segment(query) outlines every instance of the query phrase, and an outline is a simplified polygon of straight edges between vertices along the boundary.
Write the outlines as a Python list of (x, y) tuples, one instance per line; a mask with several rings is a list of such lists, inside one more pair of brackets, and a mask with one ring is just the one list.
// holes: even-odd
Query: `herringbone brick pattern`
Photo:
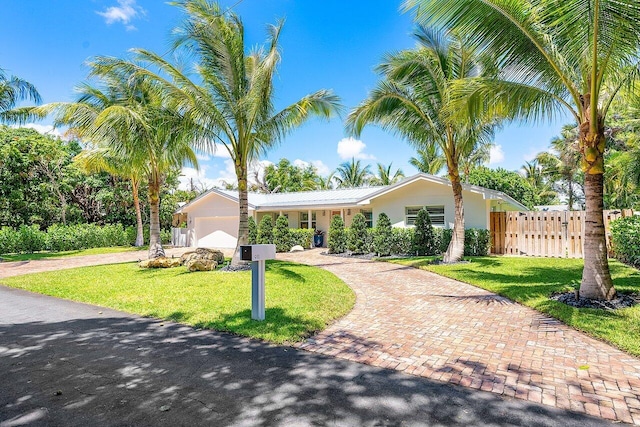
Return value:
[(405, 372), (411, 374), (598, 416), (607, 419), (640, 425), (640, 360), (575, 330), (554, 319), (487, 291), (425, 271), (391, 264), (320, 255), (320, 249), (296, 254), (278, 255), (278, 258), (315, 265), (331, 271), (352, 287), (358, 296), (355, 309), (345, 317), (298, 346), (306, 350)]

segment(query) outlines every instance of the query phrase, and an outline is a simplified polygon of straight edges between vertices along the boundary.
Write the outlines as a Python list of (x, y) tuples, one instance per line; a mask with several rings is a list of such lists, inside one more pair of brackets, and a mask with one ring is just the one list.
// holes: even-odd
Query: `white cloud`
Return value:
[(299, 159), (293, 160), (293, 165), (301, 168), (305, 168), (312, 165), (315, 169), (318, 175), (325, 176), (329, 174), (330, 170), (328, 166), (324, 164), (321, 160), (312, 160), (309, 162)]
[(126, 26), (127, 31), (131, 31), (137, 29), (129, 23), (134, 19), (147, 13), (144, 9), (136, 4), (136, 0), (117, 0), (118, 6), (112, 6), (101, 12), (95, 12), (105, 18), (106, 24), (110, 25), (119, 22)]
[(338, 142), (337, 152), (341, 159), (345, 160), (353, 158), (358, 159), (375, 159), (374, 156), (363, 152), (367, 146), (362, 141), (350, 137), (348, 138), (344, 138)]
[(206, 177), (207, 166), (203, 166), (198, 170), (191, 167), (183, 167), (179, 179), (180, 182), (179, 189), (186, 190), (191, 190), (192, 186), (195, 190), (201, 191), (208, 190), (216, 185), (216, 180)]
[(196, 157), (198, 161), (207, 161), (211, 160), (211, 157), (209, 155), (202, 153), (196, 153)]
[(505, 155), (501, 145), (493, 145), (490, 149), (490, 157), (489, 164), (498, 164), (503, 162), (505, 158)]
[(48, 135), (61, 138), (65, 140), (63, 132), (62, 134), (59, 129), (55, 128), (51, 125), (43, 125), (32, 123), (28, 123), (23, 125), (13, 125), (10, 127), (17, 128), (27, 128), (35, 130), (40, 133), (44, 135)]
[(217, 143), (218, 144), (214, 144), (214, 152), (211, 154), (215, 157), (220, 158), (224, 158), (228, 159), (231, 157), (229, 152), (225, 146), (223, 144)]

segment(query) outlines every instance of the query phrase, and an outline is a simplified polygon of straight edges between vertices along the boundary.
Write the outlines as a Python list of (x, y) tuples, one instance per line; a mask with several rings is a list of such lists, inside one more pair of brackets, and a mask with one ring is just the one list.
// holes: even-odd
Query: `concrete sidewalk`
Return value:
[(352, 426), (410, 425), (415, 426), (600, 426), (609, 424), (603, 420), (525, 401), (430, 380), (394, 371), (210, 331), (198, 331), (189, 327), (142, 318), (111, 310), (30, 293), (0, 286), (0, 427), (18, 426), (296, 426), (319, 425)]

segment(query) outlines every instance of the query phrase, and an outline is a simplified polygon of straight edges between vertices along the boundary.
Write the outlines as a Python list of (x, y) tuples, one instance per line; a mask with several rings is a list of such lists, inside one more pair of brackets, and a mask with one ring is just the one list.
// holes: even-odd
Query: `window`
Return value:
[[(428, 212), (431, 220), (432, 225), (438, 227), (445, 227), (444, 209), (444, 205), (438, 206), (424, 206)], [(417, 217), (418, 211), (424, 207), (422, 206), (412, 206), (405, 208), (406, 220), (406, 225), (415, 225), (415, 221)]]
[(368, 228), (372, 228), (373, 226), (373, 212), (370, 210), (361, 210), (361, 213), (364, 215), (365, 219), (366, 227)]
[[(301, 229), (305, 229), (309, 228), (308, 225), (308, 221), (309, 215), (308, 217), (308, 212), (302, 212), (304, 213), (300, 213), (300, 227)], [(316, 214), (314, 211), (312, 214), (312, 219), (311, 228), (316, 229)]]

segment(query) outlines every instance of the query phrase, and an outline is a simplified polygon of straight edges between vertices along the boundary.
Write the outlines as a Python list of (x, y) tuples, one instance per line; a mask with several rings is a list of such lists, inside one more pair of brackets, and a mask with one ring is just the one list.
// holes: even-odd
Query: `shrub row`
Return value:
[[(437, 255), (445, 252), (452, 238), (452, 229), (433, 228), (425, 210), (419, 212), (415, 228), (392, 228), (388, 215), (380, 213), (375, 229), (365, 229), (364, 217), (360, 218), (361, 214), (356, 214), (353, 219), (351, 228), (345, 228), (343, 220), (338, 216), (332, 218), (327, 241), (328, 252), (336, 254), (348, 252), (355, 255), (369, 253), (374, 253), (380, 256), (397, 255)], [(465, 234), (465, 256), (484, 256), (489, 253), (490, 245), (490, 234), (488, 230), (480, 229), (466, 229)]]
[(281, 215), (277, 220), (274, 228), (271, 216), (264, 216), (258, 226), (252, 217), (248, 217), (249, 244), (276, 244), (276, 252), (287, 252), (294, 246), (298, 245), (304, 248), (310, 248), (314, 234), (314, 229), (292, 229), (288, 228), (288, 219)]
[(640, 269), (640, 216), (633, 216), (618, 219), (610, 223), (611, 235), (611, 243), (614, 256), (620, 261)]
[[(22, 226), (17, 230), (10, 227), (0, 227), (0, 254), (13, 253), (31, 253), (39, 251), (64, 251), (85, 249), (99, 247), (106, 247), (134, 245), (136, 236), (136, 230), (133, 226), (125, 228), (119, 224), (100, 226), (93, 224), (80, 224), (67, 226), (57, 225), (52, 225), (45, 231), (41, 231), (37, 225), (27, 226)], [(168, 243), (171, 239), (171, 232), (162, 230), (161, 235), (162, 243)], [(145, 230), (145, 242), (148, 242), (148, 226)]]

